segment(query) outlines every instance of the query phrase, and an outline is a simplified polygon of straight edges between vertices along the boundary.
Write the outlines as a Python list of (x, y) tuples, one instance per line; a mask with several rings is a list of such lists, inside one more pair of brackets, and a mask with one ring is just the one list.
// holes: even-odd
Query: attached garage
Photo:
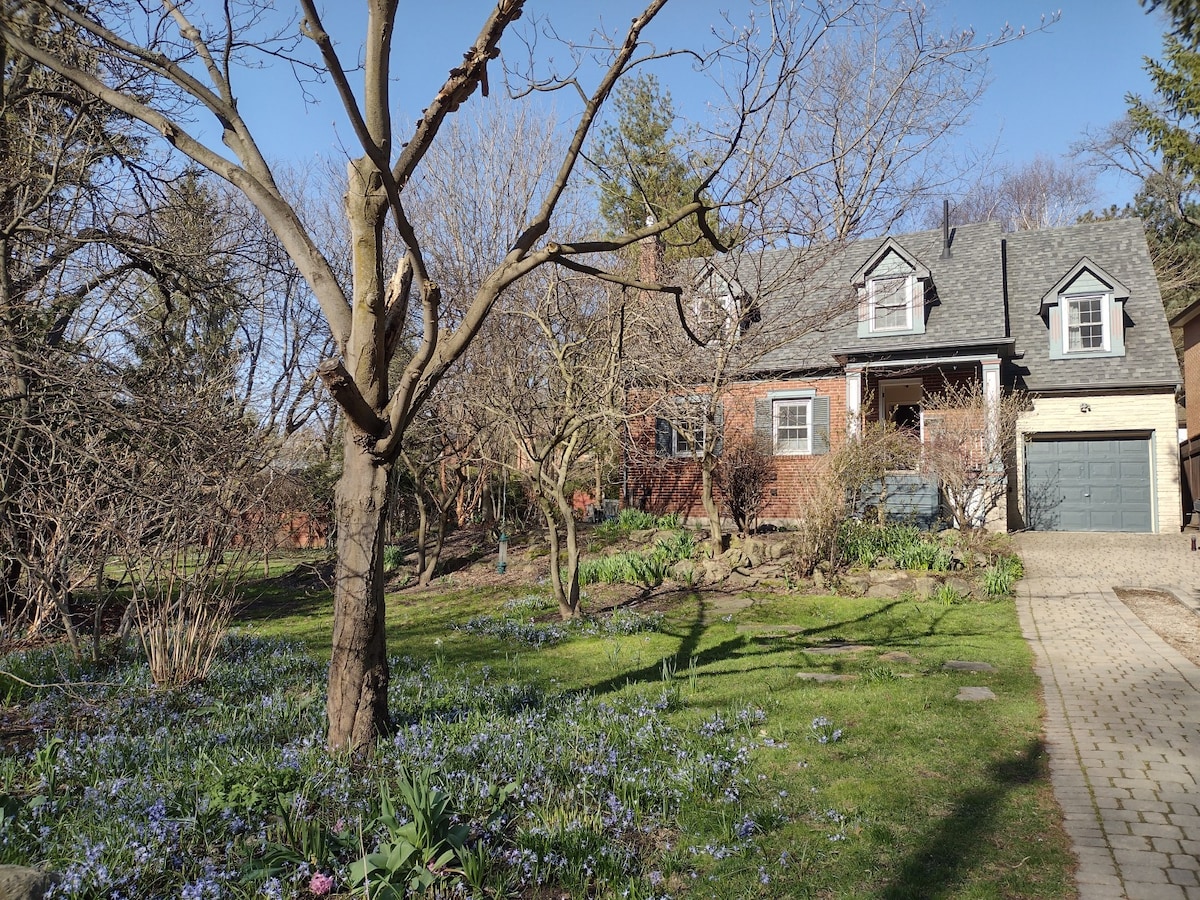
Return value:
[(1071, 435), (1033, 435), (1024, 445), (1027, 524), (1035, 530), (1118, 532), (1154, 532), (1152, 460), (1151, 438), (1144, 435)]

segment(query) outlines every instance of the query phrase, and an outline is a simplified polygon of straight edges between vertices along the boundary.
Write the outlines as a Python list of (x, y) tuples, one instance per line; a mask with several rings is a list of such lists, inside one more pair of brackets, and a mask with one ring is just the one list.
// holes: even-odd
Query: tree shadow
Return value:
[[(738, 658), (745, 660), (750, 656), (766, 656), (784, 649), (798, 649), (798, 644), (811, 642), (815, 638), (839, 636), (851, 627), (868, 623), (877, 618), (886, 617), (892, 610), (906, 602), (898, 599), (861, 615), (805, 629), (781, 636), (742, 634), (700, 651), (701, 639), (711, 623), (706, 602), (699, 592), (692, 591), (686, 595), (697, 604), (697, 615), (678, 635), (680, 642), (674, 654), (665, 658), (673, 661), (676, 673), (691, 665), (702, 666)], [(663, 676), (663, 662), (661, 657), (655, 661), (636, 669), (615, 674), (581, 690), (595, 695), (624, 689), (627, 685), (661, 681)], [(871, 639), (872, 646), (890, 649), (909, 645), (909, 641), (889, 638), (884, 640)], [(927, 630), (931, 635), (944, 614), (932, 619)], [(755, 669), (748, 664), (743, 671), (747, 674)], [(832, 668), (839, 671), (842, 667), (835, 661)]]
[(284, 616), (308, 616), (331, 612), (334, 572), (334, 561), (330, 557), (304, 561), (280, 575), (250, 579), (243, 583), (242, 590), (245, 600), (236, 618), (242, 622), (256, 622), (267, 621)]
[(988, 836), (996, 826), (996, 817), (1007, 795), (1021, 786), (1048, 778), (1044, 765), (1045, 745), (1039, 738), (1029, 742), (1012, 757), (994, 763), (988, 768), (984, 785), (960, 795), (951, 813), (932, 826), (915, 849), (903, 860), (893, 878), (879, 896), (885, 900), (929, 900), (941, 897), (951, 897), (961, 887), (965, 873), (972, 869), (987, 852)]

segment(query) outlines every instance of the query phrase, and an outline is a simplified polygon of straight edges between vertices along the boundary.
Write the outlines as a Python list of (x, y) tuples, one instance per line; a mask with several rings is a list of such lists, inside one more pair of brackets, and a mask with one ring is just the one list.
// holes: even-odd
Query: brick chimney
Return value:
[[(663, 252), (662, 242), (658, 235), (651, 235), (638, 242), (638, 279), (643, 282), (657, 282), (661, 276)], [(646, 222), (647, 226), (654, 224), (655, 220), (653, 216), (648, 216)]]

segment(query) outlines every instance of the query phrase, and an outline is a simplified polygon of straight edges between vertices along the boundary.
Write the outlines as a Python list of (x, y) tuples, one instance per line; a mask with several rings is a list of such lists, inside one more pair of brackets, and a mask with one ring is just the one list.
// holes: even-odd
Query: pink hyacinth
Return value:
[(313, 874), (309, 884), (309, 890), (313, 895), (322, 896), (330, 893), (334, 884), (334, 880), (331, 876), (318, 872)]

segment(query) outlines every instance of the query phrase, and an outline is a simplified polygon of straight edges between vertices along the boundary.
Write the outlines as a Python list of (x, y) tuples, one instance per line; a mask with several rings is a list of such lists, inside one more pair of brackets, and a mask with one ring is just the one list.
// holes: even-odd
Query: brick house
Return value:
[(1200, 497), (1200, 300), (1191, 303), (1171, 319), (1171, 327), (1181, 329), (1183, 344), (1184, 395), (1187, 399), (1185, 428), (1181, 440), (1181, 484), (1183, 512), (1192, 526), (1200, 523), (1192, 515), (1200, 505), (1197, 501)]
[[(849, 245), (822, 263), (818, 288), (775, 291), (758, 305), (757, 328), (771, 328), (772, 316), (798, 302), (834, 310), (825, 324), (761, 356), (747, 377), (722, 392), (718, 423), (722, 442), (753, 438), (769, 452), (774, 475), (762, 515), (764, 522), (795, 520), (811, 493), (826, 453), (845, 444), (866, 419), (888, 420), (926, 442), (937, 424), (922, 402), (949, 384), (978, 384), (982, 393), (980, 408), (990, 415), (1002, 391), (1028, 391), (1032, 405), (1018, 420), (1016, 452), (999, 474), (1007, 495), (989, 528), (1172, 533), (1181, 527), (1175, 402), (1180, 375), (1140, 220), (1126, 219), (1009, 234), (992, 222), (867, 240)], [(691, 439), (663, 419), (647, 418), (630, 428), (635, 451), (627, 455), (626, 503), (701, 518), (699, 466)], [(937, 478), (920, 470), (895, 474), (908, 488), (895, 494), (893, 511), (932, 521), (941, 512)], [(764, 253), (754, 271), (777, 269), (796, 249)], [(754, 275), (738, 272), (738, 289), (754, 297)]]

